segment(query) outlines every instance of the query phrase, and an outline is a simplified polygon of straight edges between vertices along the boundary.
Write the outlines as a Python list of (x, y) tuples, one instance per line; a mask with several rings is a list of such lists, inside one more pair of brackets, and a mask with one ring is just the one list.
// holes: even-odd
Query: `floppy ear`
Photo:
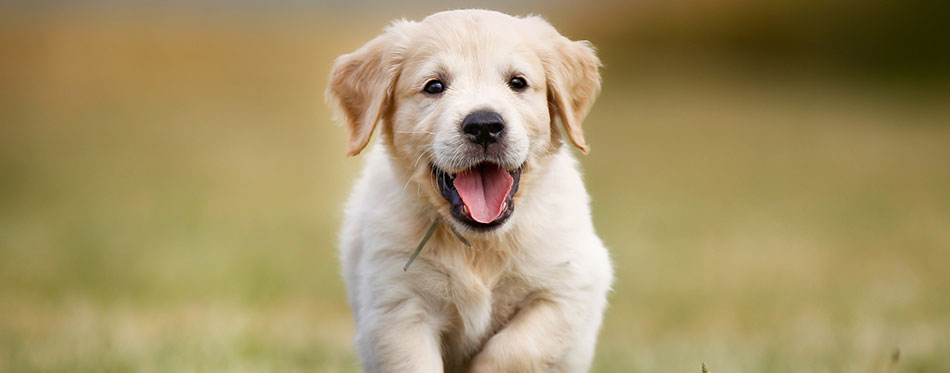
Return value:
[(572, 41), (561, 35), (548, 23), (535, 16), (532, 21), (538, 23), (548, 37), (540, 55), (546, 72), (548, 100), (552, 118), (560, 121), (571, 142), (580, 150), (586, 154), (589, 150), (583, 135), (581, 124), (600, 90), (601, 81), (599, 71), (601, 64), (592, 45), (587, 41)]
[(347, 135), (347, 155), (352, 156), (357, 155), (368, 143), (375, 127), (391, 100), (393, 84), (398, 71), (403, 35), (396, 29), (408, 23), (404, 21), (395, 23), (381, 35), (375, 38), (354, 52), (337, 58), (331, 71), (326, 94), (330, 102), (337, 107), (336, 116), (344, 127)]

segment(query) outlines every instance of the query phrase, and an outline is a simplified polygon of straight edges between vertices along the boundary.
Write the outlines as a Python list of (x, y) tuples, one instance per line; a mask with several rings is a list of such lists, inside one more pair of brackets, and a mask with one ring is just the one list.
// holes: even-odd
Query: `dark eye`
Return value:
[(516, 91), (521, 91), (523, 90), (527, 87), (527, 83), (524, 78), (520, 77), (514, 77), (509, 80), (508, 84), (512, 89)]
[(444, 87), (443, 83), (439, 80), (430, 80), (425, 84), (423, 91), (430, 94), (436, 94), (440, 93), (444, 91)]

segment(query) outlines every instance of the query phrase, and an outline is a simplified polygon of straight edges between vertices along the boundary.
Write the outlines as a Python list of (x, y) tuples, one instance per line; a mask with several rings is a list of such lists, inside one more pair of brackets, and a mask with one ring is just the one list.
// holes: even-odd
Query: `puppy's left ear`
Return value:
[(601, 64), (592, 45), (587, 41), (572, 41), (561, 35), (548, 23), (538, 17), (531, 17), (526, 20), (533, 23), (546, 36), (541, 39), (546, 41), (540, 54), (547, 77), (548, 100), (552, 118), (560, 121), (571, 142), (582, 152), (587, 153), (589, 148), (585, 141), (581, 125), (600, 90), (601, 82), (599, 71)]
[(381, 118), (392, 99), (393, 84), (398, 73), (404, 34), (400, 31), (410, 24), (406, 21), (398, 21), (393, 24), (381, 35), (375, 38), (354, 52), (338, 57), (332, 68), (326, 93), (328, 100), (337, 106), (337, 117), (342, 122), (347, 134), (347, 155), (352, 156), (359, 154), (369, 141), (376, 124)]

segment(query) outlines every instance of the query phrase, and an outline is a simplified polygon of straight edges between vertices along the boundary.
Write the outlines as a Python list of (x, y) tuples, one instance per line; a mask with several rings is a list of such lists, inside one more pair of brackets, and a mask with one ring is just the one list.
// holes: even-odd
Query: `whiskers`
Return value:
[[(417, 169), (420, 161), (424, 158), (428, 159), (431, 154), (432, 154), (432, 150), (428, 148), (424, 148), (416, 159), (412, 165), (412, 169)], [(410, 174), (403, 188), (403, 192), (407, 191), (408, 186), (411, 182), (414, 174)], [(417, 192), (418, 194), (418, 189)]]
[(432, 155), (432, 150), (429, 148), (424, 148), (420, 153), (416, 160), (413, 163), (412, 167), (415, 168), (418, 166), (420, 160), (424, 157), (428, 158), (430, 157), (427, 156)]

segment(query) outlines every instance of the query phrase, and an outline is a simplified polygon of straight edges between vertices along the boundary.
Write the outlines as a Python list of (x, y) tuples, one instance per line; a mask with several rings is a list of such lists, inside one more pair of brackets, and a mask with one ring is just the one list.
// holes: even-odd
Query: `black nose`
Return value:
[(481, 145), (486, 149), (489, 145), (497, 142), (504, 132), (504, 122), (502, 118), (499, 114), (492, 111), (476, 111), (466, 116), (462, 123), (462, 129), (468, 139), (472, 142)]

